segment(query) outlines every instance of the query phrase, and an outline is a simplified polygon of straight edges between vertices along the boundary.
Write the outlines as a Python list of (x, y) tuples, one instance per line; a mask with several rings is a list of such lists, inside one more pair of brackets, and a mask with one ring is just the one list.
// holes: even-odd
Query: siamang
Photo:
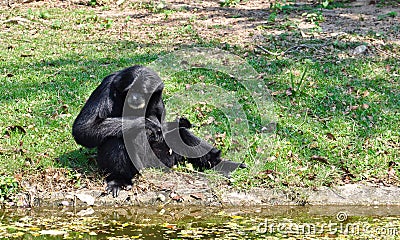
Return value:
[[(162, 98), (162, 93), (164, 86), (158, 75), (153, 71), (145, 67), (136, 65), (114, 73), (104, 78), (100, 85), (92, 93), (74, 122), (72, 132), (74, 138), (77, 143), (88, 148), (97, 148), (97, 162), (99, 169), (106, 173), (106, 191), (116, 197), (121, 188), (130, 189), (132, 185), (132, 179), (134, 175), (138, 174), (142, 167), (158, 167), (157, 161), (161, 161), (166, 166), (170, 167), (186, 159), (199, 169), (210, 169), (223, 162), (230, 163), (235, 169), (244, 165), (228, 161), (222, 161), (220, 157), (220, 151), (209, 145), (189, 131), (191, 124), (187, 119), (182, 118), (175, 122), (164, 122), (165, 108)], [(206, 154), (196, 155), (199, 150), (202, 151), (207, 150)]]

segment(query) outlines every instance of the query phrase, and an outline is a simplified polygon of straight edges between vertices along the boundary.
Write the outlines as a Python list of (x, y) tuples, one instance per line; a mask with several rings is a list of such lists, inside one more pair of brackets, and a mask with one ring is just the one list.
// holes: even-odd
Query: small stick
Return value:
[(259, 45), (256, 45), (256, 47), (268, 54), (275, 56), (279, 56), (283, 54), (281, 54), (275, 53), (270, 51)]

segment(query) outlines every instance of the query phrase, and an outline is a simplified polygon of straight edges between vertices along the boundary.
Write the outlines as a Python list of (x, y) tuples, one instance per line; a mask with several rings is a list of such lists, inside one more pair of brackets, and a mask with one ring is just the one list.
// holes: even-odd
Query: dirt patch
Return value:
[[(400, 6), (384, 7), (380, 8), (373, 4), (370, 4), (370, 1), (361, 0), (351, 3), (349, 8), (336, 9), (332, 10), (324, 10), (325, 21), (320, 24), (324, 32), (332, 34), (348, 33), (349, 34), (357, 34), (364, 36), (369, 40), (371, 36), (384, 36), (387, 38), (387, 42), (392, 43), (400, 44), (399, 34), (400, 12)], [(394, 17), (390, 17), (390, 13), (397, 13)]]
[[(262, 43), (268, 40), (264, 36), (281, 34), (288, 30), (297, 29), (303, 32), (303, 37), (323, 38), (327, 36), (337, 36), (343, 34), (359, 34), (368, 40), (371, 34), (384, 35), (386, 43), (399, 43), (400, 3), (391, 3), (391, 5), (379, 7), (372, 1), (366, 0), (353, 1), (344, 8), (326, 9), (321, 9), (324, 20), (319, 24), (322, 29), (318, 34), (308, 32), (316, 27), (303, 13), (312, 12), (302, 7), (311, 5), (310, 1), (292, 3), (296, 10), (286, 12), (278, 11), (275, 19), (271, 21), (270, 16), (275, 13), (271, 7), (277, 1), (244, 1), (233, 7), (221, 7), (218, 1), (163, 1), (163, 5), (160, 9), (154, 1), (118, 1), (119, 4), (113, 3), (104, 3), (104, 6), (88, 7), (87, 1), (77, 0), (69, 1), (22, 1), (9, 1), (10, 9), (17, 8), (44, 7), (55, 7), (73, 9), (85, 8), (93, 11), (100, 17), (106, 19), (113, 19), (114, 24), (118, 26), (105, 32), (120, 38), (126, 33), (138, 43), (167, 44), (176, 45), (193, 43), (191, 38), (184, 36), (188, 34), (195, 34), (204, 42), (221, 42), (250, 48), (256, 43)], [(181, 28), (182, 32), (178, 38), (169, 38), (168, 33), (177, 28)], [(292, 22), (291, 26), (285, 28), (283, 23), (288, 20)], [(108, 10), (103, 10), (106, 5)], [(277, 26), (281, 25), (281, 31)]]

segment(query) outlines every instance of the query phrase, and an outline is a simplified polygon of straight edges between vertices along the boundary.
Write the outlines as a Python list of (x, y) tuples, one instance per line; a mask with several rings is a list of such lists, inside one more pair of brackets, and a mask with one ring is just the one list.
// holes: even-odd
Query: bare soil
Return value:
[(400, 205), (400, 192), (397, 187), (374, 184), (365, 185), (361, 184), (349, 184), (329, 188), (325, 187), (314, 189), (268, 189), (256, 187), (249, 189), (236, 189), (231, 187), (228, 180), (211, 180), (203, 174), (192, 174), (172, 171), (164, 172), (150, 170), (144, 172), (142, 176), (136, 180), (132, 191), (121, 191), (118, 197), (113, 199), (111, 195), (105, 194), (103, 190), (98, 188), (83, 188), (79, 190), (74, 189), (59, 191), (35, 191), (31, 190), (18, 195), (18, 206), (48, 207), (53, 206), (74, 206), (83, 207), (88, 205), (101, 206), (141, 206), (146, 205), (157, 206), (174, 205), (179, 206), (194, 205), (218, 207), (247, 206), (298, 205), (330, 205), (335, 206), (352, 205), (357, 206), (362, 205), (373, 206)]

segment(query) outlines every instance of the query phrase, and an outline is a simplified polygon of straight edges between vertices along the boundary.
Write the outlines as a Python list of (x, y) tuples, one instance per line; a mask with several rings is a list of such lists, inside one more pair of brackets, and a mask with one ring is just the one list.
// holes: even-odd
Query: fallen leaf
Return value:
[(336, 140), (335, 136), (331, 133), (326, 133), (327, 138), (331, 140)]
[(272, 92), (271, 95), (271, 96), (275, 96), (279, 95), (283, 93), (283, 91), (274, 91), (276, 92)]
[(292, 88), (288, 88), (285, 93), (286, 93), (287, 96), (292, 96), (293, 95), (293, 91)]
[(161, 200), (159, 201), (164, 202), (166, 201), (166, 199), (165, 195), (160, 193), (157, 197), (157, 200)]
[(315, 160), (326, 164), (329, 164), (328, 160), (324, 157), (316, 155), (313, 155), (311, 158), (311, 160)]
[(176, 227), (176, 225), (174, 224), (165, 223), (164, 222), (163, 227), (170, 229), (175, 229)]
[(350, 86), (347, 91), (347, 93), (352, 94), (350, 93), (354, 92), (354, 87)]
[(185, 199), (181, 196), (179, 195), (175, 195), (177, 196), (172, 197), (172, 200), (179, 202), (183, 202), (184, 200)]
[(194, 193), (189, 196), (197, 200), (200, 200), (204, 198), (204, 195), (201, 193)]
[(275, 181), (275, 177), (271, 174), (267, 174), (268, 178), (269, 178), (273, 181)]
[(353, 105), (355, 106), (350, 106), (350, 110), (356, 110), (360, 107), (357, 105)]
[(387, 173), (389, 178), (397, 178), (396, 173), (396, 171), (391, 167), (390, 166)]
[(302, 172), (307, 170), (309, 168), (306, 166), (303, 167), (299, 166), (295, 168), (297, 169), (295, 170)]

